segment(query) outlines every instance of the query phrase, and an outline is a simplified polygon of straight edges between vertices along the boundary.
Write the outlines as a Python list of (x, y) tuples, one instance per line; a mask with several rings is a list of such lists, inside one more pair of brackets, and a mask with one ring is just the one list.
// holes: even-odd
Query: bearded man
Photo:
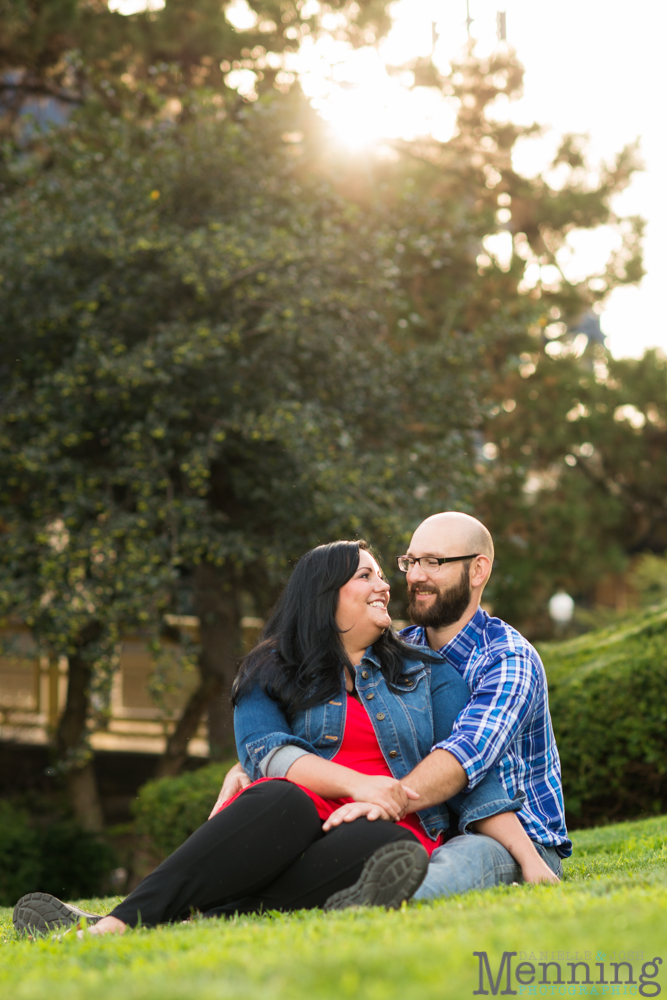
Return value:
[[(566, 831), (559, 756), (550, 719), (546, 676), (537, 650), (518, 632), (500, 619), (491, 617), (480, 607), (481, 597), (492, 570), (494, 551), (491, 535), (479, 520), (456, 511), (429, 516), (415, 531), (406, 555), (397, 558), (399, 567), (407, 575), (409, 616), (414, 624), (400, 633), (407, 642), (429, 646), (456, 668), (470, 688), (471, 698), (458, 716), (449, 739), (433, 747), (430, 755), (407, 776), (404, 782), (420, 794), (419, 807), (446, 800), (458, 792), (473, 789), (493, 766), (510, 797), (526, 796), (518, 816), (540, 855), (558, 877), (562, 871), (561, 859), (571, 854), (572, 846)], [(498, 843), (480, 833), (454, 837), (433, 853), (426, 878), (413, 898), (424, 899), (521, 881), (521, 872), (510, 854)]]

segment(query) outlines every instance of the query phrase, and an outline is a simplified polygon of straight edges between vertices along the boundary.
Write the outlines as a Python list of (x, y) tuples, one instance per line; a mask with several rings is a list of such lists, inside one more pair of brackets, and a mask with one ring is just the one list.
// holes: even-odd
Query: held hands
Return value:
[(226, 774), (221, 790), (214, 806), (208, 818), (209, 820), (214, 817), (226, 802), (236, 794), (252, 783), (250, 779), (243, 769), (240, 763), (236, 763)]
[(396, 821), (401, 819), (406, 814), (410, 801), (419, 799), (418, 793), (394, 778), (386, 776), (378, 776), (366, 775), (357, 773), (353, 784), (348, 793), (356, 802), (365, 805), (374, 805), (382, 811), (378, 816), (367, 817), (373, 819), (380, 818)]

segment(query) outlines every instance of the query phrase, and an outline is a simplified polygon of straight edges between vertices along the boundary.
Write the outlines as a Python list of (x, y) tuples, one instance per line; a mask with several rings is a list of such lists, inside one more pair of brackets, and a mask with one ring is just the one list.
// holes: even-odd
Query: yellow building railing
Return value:
[[(102, 724), (91, 723), (90, 741), (93, 749), (163, 754), (168, 736), (173, 730), (181, 710), (198, 681), (196, 671), (178, 671), (179, 647), (171, 643), (171, 651), (175, 667), (175, 682), (157, 704), (151, 692), (151, 679), (155, 670), (155, 663), (143, 637), (132, 635), (123, 638), (119, 652), (119, 666), (113, 677), (108, 715)], [(28, 628), (17, 625), (0, 631), (0, 741), (24, 744), (47, 744), (56, 726), (67, 697), (68, 664), (65, 656), (55, 660), (39, 654)], [(167, 615), (166, 624), (187, 632), (196, 641), (199, 623), (197, 617)], [(264, 622), (259, 618), (245, 618), (241, 621), (245, 649), (250, 648), (256, 640)], [(208, 753), (206, 726), (203, 721), (188, 748), (190, 756), (207, 757)]]

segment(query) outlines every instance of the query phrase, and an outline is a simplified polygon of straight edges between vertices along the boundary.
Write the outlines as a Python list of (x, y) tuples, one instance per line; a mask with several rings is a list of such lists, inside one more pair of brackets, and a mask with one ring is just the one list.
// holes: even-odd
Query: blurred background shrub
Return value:
[(165, 857), (172, 852), (201, 825), (206, 821), (219, 792), (226, 773), (236, 761), (230, 760), (222, 763), (211, 764), (196, 771), (183, 774), (174, 778), (164, 778), (149, 782), (142, 787), (132, 809), (136, 819), (136, 833), (148, 837), (156, 854)]
[(667, 685), (667, 603), (626, 617), (617, 623), (566, 642), (540, 646), (547, 672), (553, 724), (561, 759), (565, 800), (570, 826), (586, 826), (665, 811), (667, 804), (667, 704), (664, 693)]
[(66, 898), (78, 898), (98, 895), (107, 888), (115, 862), (114, 851), (105, 841), (83, 830), (71, 820), (61, 819), (43, 823), (18, 805), (0, 801), (0, 905), (12, 907), (22, 895), (31, 891), (42, 891)]

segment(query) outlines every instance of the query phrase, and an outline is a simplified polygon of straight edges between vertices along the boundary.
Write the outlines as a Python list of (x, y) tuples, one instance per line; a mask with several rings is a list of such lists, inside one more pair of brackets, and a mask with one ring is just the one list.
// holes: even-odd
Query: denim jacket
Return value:
[[(467, 686), (456, 670), (443, 659), (434, 661), (432, 651), (423, 659), (405, 659), (402, 674), (395, 689), (391, 690), (383, 677), (377, 657), (370, 646), (355, 671), (355, 687), (372, 723), (381, 751), (394, 778), (401, 780), (429, 754), (433, 745), (450, 736), (454, 721), (470, 696)], [(294, 748), (290, 763), (305, 753), (312, 753), (332, 761), (343, 741), (347, 702), (344, 671), (341, 666), (340, 695), (325, 702), (297, 713), (289, 723), (279, 703), (257, 686), (242, 698), (235, 709), (234, 720), (238, 757), (246, 771), (254, 781), (267, 773), (266, 762), (284, 747)], [(511, 801), (492, 769), (474, 790), (457, 794), (447, 804), (458, 813), (460, 833), (466, 833), (474, 821), (503, 812), (519, 810), (524, 798), (521, 792)], [(449, 827), (449, 811), (444, 803), (416, 812), (425, 831), (433, 841)], [(414, 647), (418, 656), (421, 647)]]

